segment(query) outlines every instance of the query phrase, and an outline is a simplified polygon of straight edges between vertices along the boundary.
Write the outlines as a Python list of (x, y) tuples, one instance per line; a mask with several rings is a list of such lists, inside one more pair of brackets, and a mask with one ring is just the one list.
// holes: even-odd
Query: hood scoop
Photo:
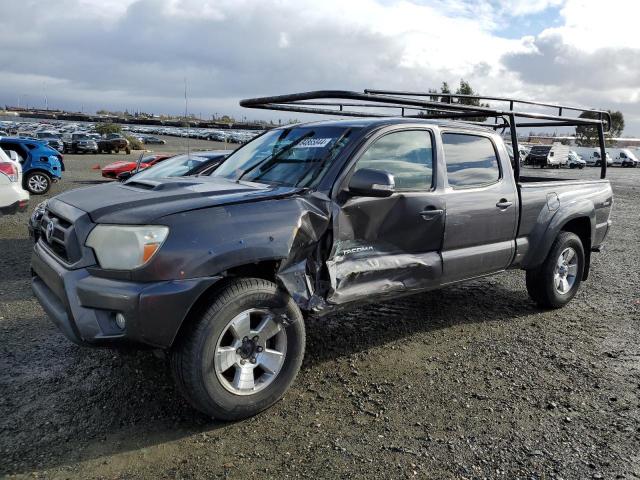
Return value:
[(165, 191), (178, 189), (198, 185), (198, 182), (188, 181), (178, 181), (166, 183), (161, 182), (143, 181), (134, 181), (136, 180), (123, 184), (130, 187), (146, 190), (161, 191)]

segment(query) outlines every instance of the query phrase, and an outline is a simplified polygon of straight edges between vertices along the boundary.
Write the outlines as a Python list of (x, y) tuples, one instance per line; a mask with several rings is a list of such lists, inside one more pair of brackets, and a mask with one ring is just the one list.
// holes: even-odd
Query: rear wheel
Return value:
[(25, 181), (25, 186), (28, 191), (32, 194), (37, 195), (41, 195), (46, 193), (50, 188), (52, 180), (50, 176), (43, 172), (38, 171), (27, 174)]
[(582, 279), (585, 262), (583, 245), (579, 237), (573, 233), (563, 231), (556, 238), (547, 257), (542, 265), (535, 269), (527, 270), (526, 275), (526, 283), (528, 292), (531, 298), (543, 308), (559, 308), (567, 304), (576, 294)]
[(254, 415), (271, 406), (281, 398), (294, 380), (300, 367), (304, 353), (305, 333), (303, 317), (295, 302), (271, 282), (260, 279), (237, 279), (220, 289), (208, 308), (191, 323), (178, 341), (171, 354), (171, 364), (175, 380), (182, 393), (195, 408), (212, 417), (225, 420), (236, 420)]

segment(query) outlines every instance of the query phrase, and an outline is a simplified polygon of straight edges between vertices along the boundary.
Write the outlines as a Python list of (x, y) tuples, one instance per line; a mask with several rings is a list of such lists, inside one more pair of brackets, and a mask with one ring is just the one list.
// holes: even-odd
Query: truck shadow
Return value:
[[(20, 334), (10, 325), (3, 335), (12, 337), (3, 340), (5, 353), (0, 360), (0, 386), (6, 395), (0, 406), (0, 430), (4, 432), (0, 444), (4, 457), (0, 473), (24, 473), (74, 464), (115, 454), (131, 452), (199, 434), (232, 442), (237, 440), (237, 425), (213, 421), (191, 408), (176, 390), (166, 368), (166, 361), (147, 352), (127, 353), (81, 348), (69, 343), (43, 316), (10, 319), (20, 325)], [(458, 287), (406, 297), (398, 301), (362, 307), (356, 310), (307, 321), (307, 352), (301, 374), (319, 364), (417, 334), (454, 327), (462, 324), (495, 321), (509, 321), (536, 311), (523, 290), (508, 288), (494, 280), (486, 279)], [(268, 412), (244, 422), (255, 428), (264, 422)]]

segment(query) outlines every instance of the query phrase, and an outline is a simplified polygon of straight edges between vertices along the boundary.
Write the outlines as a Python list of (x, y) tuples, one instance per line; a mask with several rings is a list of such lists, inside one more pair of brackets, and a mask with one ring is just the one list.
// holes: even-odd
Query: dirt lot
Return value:
[[(283, 401), (259, 416), (239, 423), (214, 423), (191, 409), (178, 395), (165, 368), (165, 361), (147, 352), (126, 354), (75, 347), (56, 330), (33, 298), (29, 284), (30, 241), (26, 229), (27, 213), (0, 221), (0, 477), (83, 478), (434, 478), (525, 478), (529, 479), (640, 478), (640, 173), (640, 169), (611, 169), (610, 176), (615, 190), (614, 224), (605, 253), (595, 255), (591, 277), (568, 308), (551, 312), (539, 311), (526, 295), (523, 272), (515, 271), (457, 287), (308, 322), (307, 356), (298, 379)], [(50, 194), (95, 183), (101, 176), (90, 167), (122, 156), (66, 156), (66, 176)], [(183, 141), (174, 139), (157, 151), (180, 151)], [(192, 142), (191, 147), (218, 148), (210, 142)], [(595, 168), (571, 174), (596, 177)]]

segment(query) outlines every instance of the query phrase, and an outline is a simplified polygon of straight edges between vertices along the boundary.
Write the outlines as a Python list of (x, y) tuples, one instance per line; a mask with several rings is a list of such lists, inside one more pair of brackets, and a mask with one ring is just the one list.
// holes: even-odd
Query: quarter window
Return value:
[(432, 169), (433, 163), (433, 156), (431, 136), (429, 132), (421, 130), (395, 132), (388, 134), (375, 141), (358, 160), (355, 171), (366, 168), (385, 171), (393, 175), (397, 190), (401, 191), (418, 190), (427, 190), (431, 188), (433, 175)]
[(468, 134), (444, 133), (442, 137), (449, 185), (454, 188), (464, 188), (481, 186), (497, 182), (500, 177), (500, 168), (492, 141), (486, 137)]

